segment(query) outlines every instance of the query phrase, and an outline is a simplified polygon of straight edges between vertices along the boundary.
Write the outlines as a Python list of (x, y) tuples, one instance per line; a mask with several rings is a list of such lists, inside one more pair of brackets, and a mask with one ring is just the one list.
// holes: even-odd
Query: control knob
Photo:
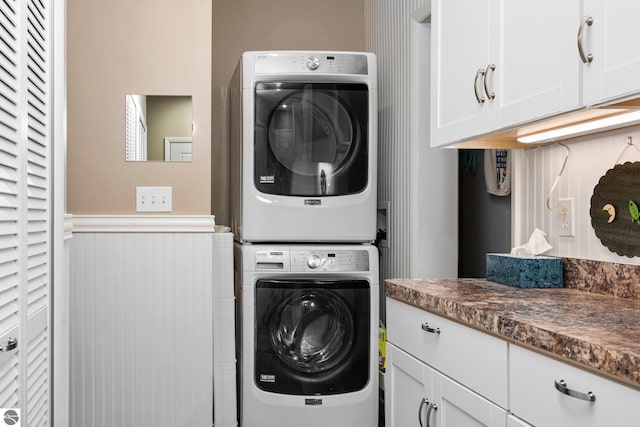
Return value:
[(322, 261), (320, 257), (319, 256), (314, 254), (309, 257), (307, 261), (307, 265), (312, 269), (316, 269), (316, 268), (320, 267)]
[(316, 56), (311, 56), (307, 58), (307, 63), (306, 61), (307, 68), (309, 68), (311, 70), (315, 70), (319, 68), (320, 64), (320, 59)]

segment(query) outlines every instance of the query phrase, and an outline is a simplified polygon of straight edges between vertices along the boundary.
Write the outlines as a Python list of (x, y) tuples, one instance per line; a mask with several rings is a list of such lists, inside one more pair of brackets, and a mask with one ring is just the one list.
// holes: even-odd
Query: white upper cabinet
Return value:
[(437, 0), (432, 3), (432, 71), (431, 76), (432, 94), (431, 103), (432, 125), (432, 145), (441, 145), (485, 132), (489, 124), (487, 107), (490, 102), (484, 92), (483, 81), (493, 76), (486, 76), (486, 68), (490, 61), (490, 39), (491, 19), (490, 0)]
[(576, 109), (580, 106), (580, 64), (576, 50), (576, 23), (580, 14), (580, 0), (498, 0), (499, 8), (494, 13), (496, 22), (492, 25), (498, 33), (496, 49), (492, 51), (492, 60), (496, 61), (494, 106), (497, 110), (490, 130), (494, 130)]
[(584, 73), (584, 103), (588, 106), (622, 97), (634, 95), (640, 90), (640, 33), (637, 29), (637, 21), (640, 14), (640, 2), (615, 0), (584, 0), (584, 13), (580, 20), (584, 23), (583, 38), (582, 43), (586, 61), (582, 66)]
[(432, 98), (431, 110), (432, 124), (431, 146), (441, 146), (576, 109), (581, 106), (581, 66), (576, 47), (578, 25), (581, 17), (581, 0), (568, 0), (560, 2), (553, 0), (434, 0), (432, 8), (432, 72), (431, 76)]

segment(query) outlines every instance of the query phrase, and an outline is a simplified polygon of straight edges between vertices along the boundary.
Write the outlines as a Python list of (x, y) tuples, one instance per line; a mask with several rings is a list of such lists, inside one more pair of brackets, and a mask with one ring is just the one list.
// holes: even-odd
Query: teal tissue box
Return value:
[(555, 257), (546, 257), (542, 256), (526, 258), (513, 256), (506, 254), (487, 253), (486, 262), (487, 280), (511, 286), (522, 288), (561, 288), (563, 285), (563, 280), (562, 259)]

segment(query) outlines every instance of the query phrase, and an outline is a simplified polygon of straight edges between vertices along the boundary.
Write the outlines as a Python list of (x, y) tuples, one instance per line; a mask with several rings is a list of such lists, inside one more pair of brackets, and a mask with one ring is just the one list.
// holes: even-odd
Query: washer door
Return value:
[(283, 362), (290, 367), (301, 372), (324, 372), (334, 367), (342, 361), (352, 348), (354, 335), (354, 323), (351, 312), (341, 297), (330, 291), (322, 292), (310, 290), (308, 292), (296, 293), (282, 302), (271, 318), (269, 334), (273, 348)]
[(268, 194), (291, 196), (329, 196), (354, 194), (365, 190), (368, 180), (368, 157), (367, 136), (368, 114), (368, 87), (363, 84), (259, 83), (256, 88), (254, 159), (254, 184), (259, 191)]
[(332, 394), (358, 390), (364, 387), (369, 379), (369, 367), (371, 362), (369, 333), (370, 298), (368, 281), (347, 280), (325, 281), (301, 280), (259, 280), (256, 284), (256, 322), (255, 381), (257, 386), (265, 391), (301, 395)]

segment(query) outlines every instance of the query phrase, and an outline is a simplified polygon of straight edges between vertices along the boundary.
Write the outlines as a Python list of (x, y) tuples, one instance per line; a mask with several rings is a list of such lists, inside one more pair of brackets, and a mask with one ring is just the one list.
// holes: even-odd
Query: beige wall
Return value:
[[(113, 0), (105, 1), (67, 0), (68, 64), (68, 212), (76, 214), (126, 214), (135, 212), (135, 186), (173, 186), (173, 214), (216, 214), (216, 223), (227, 224), (228, 177), (228, 147), (224, 144), (227, 126), (224, 119), (222, 96), (241, 53), (248, 50), (305, 49), (364, 50), (364, 0)], [(194, 146), (194, 161), (190, 163), (124, 162), (124, 106), (126, 93), (193, 96)]]
[[(67, 210), (74, 214), (135, 214), (135, 186), (173, 186), (173, 214), (210, 214), (211, 150), (211, 0), (117, 0), (101, 1), (67, 0), (68, 79), (68, 141)], [(124, 162), (124, 117), (125, 97), (127, 93), (162, 95), (189, 95), (193, 97), (193, 144), (194, 159), (192, 163)]]
[(362, 51), (365, 44), (364, 21), (364, 0), (213, 0), (213, 135), (214, 144), (212, 150), (212, 210), (216, 215), (216, 223), (228, 223), (227, 201), (228, 197), (228, 148), (224, 142), (227, 128), (224, 121), (222, 94), (228, 84), (242, 52), (252, 50), (286, 50), (293, 49)]

